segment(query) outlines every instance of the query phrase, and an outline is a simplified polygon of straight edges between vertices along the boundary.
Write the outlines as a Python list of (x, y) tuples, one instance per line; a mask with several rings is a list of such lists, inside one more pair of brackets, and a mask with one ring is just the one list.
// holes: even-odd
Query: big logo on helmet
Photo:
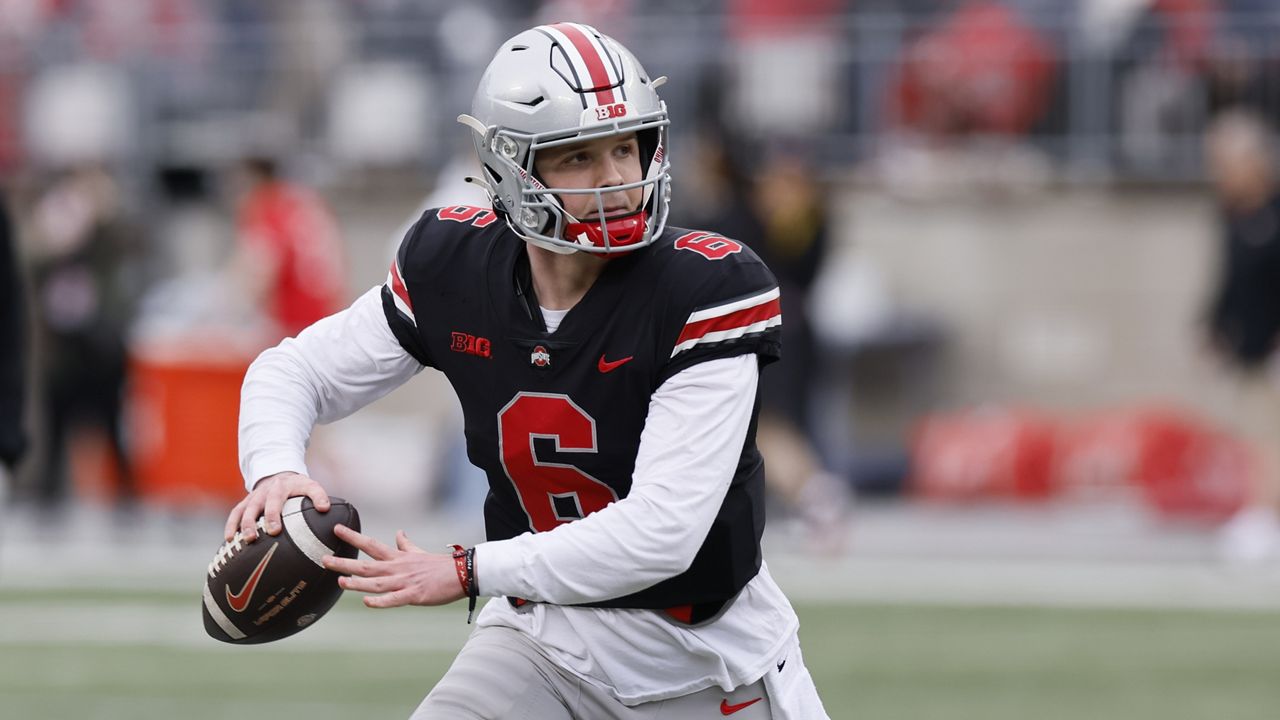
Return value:
[(600, 106), (595, 109), (596, 119), (601, 121), (619, 118), (627, 116), (627, 108), (625, 103), (618, 102), (613, 104)]

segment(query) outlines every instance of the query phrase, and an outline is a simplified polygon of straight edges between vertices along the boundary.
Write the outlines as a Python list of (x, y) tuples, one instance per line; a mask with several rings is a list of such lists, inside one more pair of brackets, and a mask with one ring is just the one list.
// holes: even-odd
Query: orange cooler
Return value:
[(194, 356), (188, 351), (179, 353), (150, 348), (131, 352), (128, 420), (136, 487), (142, 500), (177, 508), (218, 507), (227, 509), (245, 495), (237, 458), (237, 425), (240, 388), (251, 358), (224, 352)]

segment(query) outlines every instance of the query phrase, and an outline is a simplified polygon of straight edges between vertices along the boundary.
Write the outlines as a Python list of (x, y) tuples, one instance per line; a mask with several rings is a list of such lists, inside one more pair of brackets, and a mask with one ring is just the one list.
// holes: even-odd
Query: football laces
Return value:
[[(208, 567), (208, 574), (212, 579), (234, 555), (244, 547), (245, 543), (242, 531), (237, 531), (231, 540), (223, 543), (218, 550)], [(260, 537), (265, 531), (265, 518), (259, 518), (256, 524)]]

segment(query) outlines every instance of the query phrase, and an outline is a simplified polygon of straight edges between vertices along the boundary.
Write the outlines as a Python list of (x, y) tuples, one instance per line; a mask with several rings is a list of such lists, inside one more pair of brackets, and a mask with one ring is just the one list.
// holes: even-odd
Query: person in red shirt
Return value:
[(247, 286), (249, 300), (266, 311), (280, 337), (291, 337), (309, 325), (337, 311), (345, 305), (342, 246), (338, 225), (322, 199), (313, 191), (280, 178), (275, 161), (264, 157), (249, 157), (242, 163), (247, 189), (238, 212), (236, 270)]

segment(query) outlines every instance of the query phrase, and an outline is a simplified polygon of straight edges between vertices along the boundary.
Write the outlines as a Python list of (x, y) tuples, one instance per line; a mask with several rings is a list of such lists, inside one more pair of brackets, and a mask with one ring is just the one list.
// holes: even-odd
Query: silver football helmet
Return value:
[[(633, 251), (654, 241), (665, 226), (670, 196), (670, 177), (666, 151), (668, 119), (665, 105), (655, 92), (666, 77), (651, 79), (631, 53), (619, 43), (591, 27), (574, 23), (560, 23), (527, 29), (503, 44), (481, 78), (470, 114), (457, 119), (474, 131), (473, 139), (485, 177), (478, 180), (488, 191), (494, 207), (517, 235), (538, 246), (561, 253), (580, 251), (604, 254)], [(540, 150), (629, 132), (637, 135), (642, 172), (641, 181), (604, 188), (546, 188), (535, 170), (535, 158)], [(641, 207), (627, 214), (606, 217), (604, 195), (643, 187)], [(594, 194), (599, 216), (584, 223), (567, 212), (559, 197), (572, 194)]]

